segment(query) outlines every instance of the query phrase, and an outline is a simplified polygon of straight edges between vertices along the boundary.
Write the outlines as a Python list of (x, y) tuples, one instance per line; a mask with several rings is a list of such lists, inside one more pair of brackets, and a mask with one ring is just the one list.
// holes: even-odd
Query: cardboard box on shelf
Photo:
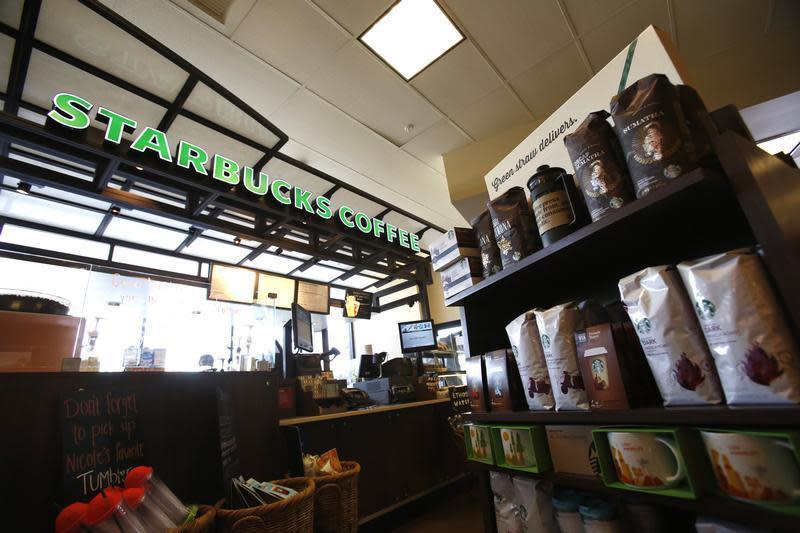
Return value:
[(482, 355), (467, 357), (466, 362), (467, 383), (471, 412), (485, 412), (489, 411), (488, 396), (486, 389), (486, 368), (484, 358)]
[(443, 236), (430, 244), (429, 250), (434, 271), (441, 271), (448, 267), (463, 257), (480, 257), (480, 251), (478, 247), (474, 231), (472, 228), (453, 228), (445, 233)]
[(600, 466), (597, 452), (592, 435), (593, 426), (579, 425), (550, 425), (545, 427), (554, 471), (558, 473), (581, 476), (600, 478)]
[(442, 285), (445, 298), (449, 298), (454, 295), (474, 285), (482, 280), (482, 266), (480, 257), (463, 257), (441, 272)]

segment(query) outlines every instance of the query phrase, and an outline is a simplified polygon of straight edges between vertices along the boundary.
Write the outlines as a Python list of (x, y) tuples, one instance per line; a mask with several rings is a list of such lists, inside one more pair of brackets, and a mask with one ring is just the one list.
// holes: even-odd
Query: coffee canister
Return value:
[(583, 200), (575, 185), (572, 177), (562, 168), (543, 165), (537, 168), (537, 172), (528, 180), (527, 186), (531, 194), (532, 207), (536, 224), (544, 247), (546, 247), (588, 223), (588, 218)]

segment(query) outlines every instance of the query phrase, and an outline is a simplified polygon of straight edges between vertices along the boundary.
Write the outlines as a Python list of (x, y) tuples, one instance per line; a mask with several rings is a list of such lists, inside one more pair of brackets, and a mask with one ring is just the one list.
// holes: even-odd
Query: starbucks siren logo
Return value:
[(636, 323), (636, 328), (639, 334), (643, 335), (647, 334), (651, 331), (652, 327), (650, 320), (646, 317)]
[(549, 349), (550, 347), (550, 339), (548, 335), (545, 334), (541, 336), (542, 344), (544, 349)]
[(714, 317), (716, 312), (716, 308), (714, 304), (709, 300), (704, 298), (704, 299), (695, 302), (695, 308), (698, 315), (701, 319), (706, 320), (710, 319)]

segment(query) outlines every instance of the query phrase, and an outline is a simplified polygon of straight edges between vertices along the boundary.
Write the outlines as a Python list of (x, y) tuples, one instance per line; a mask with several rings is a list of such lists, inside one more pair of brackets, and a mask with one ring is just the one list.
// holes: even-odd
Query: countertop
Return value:
[(420, 401), (380, 406), (350, 411), (312, 416), (308, 416), (289, 418), (280, 420), (280, 426), (290, 426), (351, 417), (405, 409), (410, 409), (424, 406), (449, 402), (449, 398), (441, 398), (432, 400)]

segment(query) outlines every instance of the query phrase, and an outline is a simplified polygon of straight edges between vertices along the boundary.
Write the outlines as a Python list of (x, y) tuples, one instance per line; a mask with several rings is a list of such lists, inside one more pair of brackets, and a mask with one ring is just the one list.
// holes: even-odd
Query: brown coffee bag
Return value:
[(502, 270), (503, 266), (501, 261), (500, 252), (495, 239), (491, 216), (488, 210), (486, 210), (472, 220), (471, 222), (481, 254), (481, 260), (483, 267), (483, 277), (486, 278)]
[(800, 402), (800, 350), (786, 323), (775, 295), (772, 290), (765, 270), (756, 254), (749, 250), (741, 249), (679, 264), (678, 269), (694, 304), (694, 310), (703, 328), (703, 332), (714, 357), (717, 369), (729, 404), (783, 404)]
[(713, 152), (711, 138), (718, 132), (703, 101), (698, 94), (692, 87), (678, 84), (677, 88), (681, 105), (686, 121), (692, 143), (692, 149), (698, 161), (706, 164), (710, 163), (709, 159), (713, 159)]
[(693, 315), (690, 302), (676, 269), (665, 266), (658, 266), (644, 269), (620, 280), (619, 285), (620, 296), (634, 325), (654, 378), (666, 406), (716, 404), (723, 402), (722, 391), (714, 364), (702, 335), (700, 327)]
[(634, 185), (636, 197), (640, 198), (668, 183), (696, 166), (696, 157), (692, 149), (691, 138), (676, 87), (663, 74), (653, 74), (639, 80), (611, 99), (610, 107), (615, 131), (620, 142), (628, 169)]
[(581, 315), (574, 303), (570, 302), (555, 306), (549, 309), (535, 309), (537, 324), (541, 337), (542, 346), (546, 360), (556, 406), (556, 410), (589, 410), (589, 403), (578, 362), (574, 334), (578, 329), (582, 329)]
[(521, 186), (511, 188), (497, 198), (487, 203), (487, 207), (491, 217), (496, 242), (499, 249), (503, 268), (508, 267), (541, 248), (541, 244), (527, 197)]
[(597, 111), (589, 114), (573, 133), (565, 136), (564, 141), (575, 171), (575, 175), (586, 202), (592, 221), (597, 221), (609, 212), (619, 208), (635, 199), (627, 168), (617, 139), (612, 127), (606, 120), (609, 115), (606, 111)]

